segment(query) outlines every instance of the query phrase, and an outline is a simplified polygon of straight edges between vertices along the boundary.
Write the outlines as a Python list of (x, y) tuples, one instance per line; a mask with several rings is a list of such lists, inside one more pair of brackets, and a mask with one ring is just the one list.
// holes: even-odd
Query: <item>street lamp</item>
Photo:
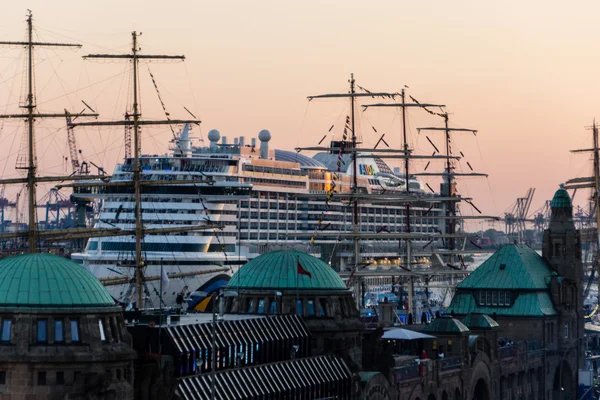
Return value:
[(216, 333), (217, 311), (216, 302), (219, 301), (219, 308), (221, 312), (223, 310), (220, 299), (222, 297), (237, 297), (238, 293), (234, 291), (221, 291), (216, 295), (215, 294), (212, 310), (213, 314), (211, 348), (211, 400), (215, 400), (216, 390), (215, 384), (216, 378)]

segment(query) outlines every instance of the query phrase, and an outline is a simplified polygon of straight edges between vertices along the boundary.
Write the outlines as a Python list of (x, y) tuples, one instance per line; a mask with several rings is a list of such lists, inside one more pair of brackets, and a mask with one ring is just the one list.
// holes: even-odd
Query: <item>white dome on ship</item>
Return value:
[(265, 129), (260, 131), (258, 137), (261, 142), (266, 142), (270, 141), (271, 137), (271, 135), (269, 131)]
[(218, 142), (220, 139), (220, 133), (218, 130), (214, 129), (208, 132), (208, 139), (212, 142)]

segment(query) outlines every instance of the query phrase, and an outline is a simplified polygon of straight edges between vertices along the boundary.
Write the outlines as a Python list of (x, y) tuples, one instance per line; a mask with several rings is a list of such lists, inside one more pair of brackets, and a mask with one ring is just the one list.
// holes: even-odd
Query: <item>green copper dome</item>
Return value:
[(571, 201), (571, 199), (568, 192), (561, 186), (561, 188), (557, 190), (551, 202), (551, 208), (555, 209), (556, 208), (572, 208)]
[(108, 292), (98, 280), (88, 271), (83, 267), (65, 258), (49, 254), (24, 254), (10, 257), (0, 260), (0, 308), (7, 307), (30, 308), (71, 308), (94, 307), (110, 307), (116, 304)]
[(234, 274), (226, 287), (236, 289), (278, 290), (347, 290), (345, 283), (329, 265), (317, 258), (302, 252), (290, 250), (283, 250), (266, 253), (250, 261)]

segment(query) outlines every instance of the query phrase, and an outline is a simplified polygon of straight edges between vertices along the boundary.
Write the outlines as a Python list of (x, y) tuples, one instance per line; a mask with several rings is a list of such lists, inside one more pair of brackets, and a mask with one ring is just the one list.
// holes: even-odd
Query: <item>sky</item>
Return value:
[[(530, 212), (541, 208), (562, 182), (573, 177), (589, 176), (592, 170), (588, 155), (572, 155), (568, 150), (591, 147), (591, 132), (586, 129), (600, 113), (600, 82), (597, 71), (600, 3), (586, 0), (571, 4), (555, 1), (515, 1), (493, 2), (469, 1), (300, 1), (117, 1), (88, 2), (56, 0), (11, 2), (3, 5), (0, 40), (24, 40), (27, 8), (33, 11), (36, 41), (82, 43), (82, 50), (37, 49), (36, 54), (36, 86), (39, 111), (83, 110), (83, 99), (105, 119), (122, 118), (128, 101), (129, 75), (127, 62), (85, 62), (80, 56), (91, 53), (117, 54), (131, 50), (131, 30), (139, 31), (142, 54), (185, 54), (184, 63), (162, 62), (142, 65), (140, 77), (143, 113), (148, 119), (165, 117), (148, 72), (153, 74), (170, 117), (189, 118), (184, 106), (203, 121), (193, 134), (204, 140), (209, 129), (217, 129), (231, 141), (237, 136), (255, 137), (262, 128), (272, 131), (272, 147), (291, 149), (298, 146), (315, 146), (324, 135), (334, 133), (338, 139), (349, 105), (343, 100), (306, 101), (309, 95), (347, 91), (351, 72), (359, 85), (373, 91), (397, 92), (403, 88), (420, 101), (447, 105), (451, 126), (478, 129), (477, 136), (463, 133), (453, 135), (453, 149), (466, 155), (456, 168), (468, 172), (467, 160), (477, 172), (489, 173), (489, 178), (462, 178), (457, 186), (485, 215), (503, 215), (531, 186), (536, 190)], [(40, 169), (51, 174), (70, 173), (64, 120), (44, 120), (36, 128), (36, 144)], [(76, 132), (83, 158), (111, 170), (123, 154), (123, 130), (103, 128)], [(0, 50), (0, 113), (18, 113), (24, 57), (22, 49), (3, 46)], [(388, 108), (359, 112), (360, 136), (365, 146), (374, 145), (382, 132), (391, 147), (401, 146), (400, 111)], [(24, 129), (19, 121), (8, 121), (0, 126), (0, 172), (5, 177), (20, 176), (14, 168)], [(432, 147), (416, 127), (442, 125), (443, 121), (418, 109), (408, 113), (409, 143), (421, 153), (432, 153)], [(143, 153), (165, 153), (173, 134), (167, 129), (146, 129), (143, 141)], [(590, 194), (579, 190), (575, 198), (577, 204), (585, 204)], [(439, 134), (427, 134), (436, 145), (442, 144)], [(442, 171), (442, 163), (433, 163), (427, 171)], [(474, 214), (469, 205), (461, 205), (464, 214)], [(440, 180), (426, 179), (437, 189)], [(415, 171), (424, 167), (424, 163), (414, 162)]]

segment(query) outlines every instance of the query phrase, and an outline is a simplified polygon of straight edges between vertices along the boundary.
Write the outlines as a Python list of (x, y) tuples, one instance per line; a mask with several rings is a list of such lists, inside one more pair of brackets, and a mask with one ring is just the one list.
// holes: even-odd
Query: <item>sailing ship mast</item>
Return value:
[[(352, 149), (344, 150), (345, 153), (351, 150), (352, 161), (353, 165), (352, 176), (353, 174), (351, 191), (352, 195), (353, 210), (352, 229), (353, 233), (358, 234), (359, 230), (358, 199), (358, 176), (357, 153), (358, 139), (356, 134), (355, 113), (355, 99), (358, 97), (393, 97), (397, 95), (396, 93), (376, 92), (378, 93), (357, 93), (355, 89), (355, 83), (354, 74), (351, 73), (349, 81), (350, 85), (350, 89), (348, 93), (328, 94), (312, 96), (308, 96), (308, 100), (327, 98), (350, 98), (351, 117), (350, 119), (351, 125), (350, 127), (352, 135), (351, 139)], [(353, 237), (354, 260), (355, 268), (358, 268), (360, 261), (360, 247), (359, 236)]]
[(201, 122), (197, 119), (189, 120), (170, 120), (172, 119), (150, 121), (141, 119), (141, 112), (139, 108), (138, 77), (139, 60), (184, 60), (186, 56), (180, 55), (156, 55), (138, 54), (141, 49), (138, 45), (138, 37), (142, 34), (134, 31), (132, 33), (132, 50), (131, 54), (91, 54), (83, 57), (86, 59), (123, 59), (130, 60), (133, 65), (132, 71), (133, 87), (133, 114), (127, 115), (126, 119), (118, 121), (96, 122), (73, 124), (73, 126), (116, 126), (116, 125), (133, 127), (134, 154), (133, 175), (135, 210), (135, 277), (138, 299), (138, 307), (143, 308), (143, 290), (144, 278), (143, 274), (144, 262), (142, 255), (142, 240), (144, 233), (142, 221), (141, 199), (141, 176), (140, 161), (141, 143), (140, 126), (153, 125), (194, 124), (198, 124)]
[[(33, 41), (33, 20), (32, 13), (30, 9), (27, 18), (27, 41), (0, 41), (0, 45), (17, 46), (24, 46), (27, 50), (27, 104), (21, 107), (26, 109), (26, 114), (12, 114), (0, 115), (0, 119), (20, 118), (24, 118), (27, 126), (28, 152), (27, 156), (28, 160), (27, 165), (24, 167), (17, 165), (16, 169), (23, 169), (27, 170), (27, 179), (22, 179), (2, 180), (0, 183), (4, 184), (13, 183), (26, 183), (28, 188), (28, 229), (27, 234), (29, 250), (32, 253), (36, 252), (38, 248), (39, 233), (36, 221), (36, 183), (43, 180), (36, 176), (37, 167), (36, 162), (35, 146), (34, 123), (36, 118), (64, 118), (65, 113), (40, 113), (36, 112), (36, 101), (34, 85), (34, 72), (33, 53), (34, 47), (54, 47), (81, 48), (81, 44), (39, 42)], [(76, 179), (81, 177), (45, 177), (44, 182)], [(81, 117), (86, 116), (95, 117), (99, 115), (95, 113), (91, 114), (85, 114), (81, 113), (76, 116)]]
[[(445, 172), (442, 173), (444, 181), (444, 195), (449, 198), (457, 198), (457, 194), (455, 188), (455, 178), (457, 175), (464, 176), (475, 176), (486, 177), (489, 175), (482, 173), (458, 173), (454, 172), (454, 166), (450, 157), (447, 157)], [(444, 127), (433, 127), (417, 128), (418, 132), (425, 131), (433, 131), (444, 132), (445, 152), (447, 156), (452, 156), (451, 145), (451, 141), (450, 132), (467, 132), (476, 134), (477, 130), (466, 128), (449, 128), (449, 114), (446, 112), (441, 115), (444, 119)], [(456, 232), (456, 225), (461, 217), (457, 216), (457, 209), (455, 201), (446, 201), (446, 207), (448, 219), (445, 220), (446, 233), (453, 236)], [(448, 249), (452, 251), (456, 250), (456, 239), (451, 236), (448, 240)], [(435, 173), (421, 173), (417, 175), (440, 175)], [(450, 254), (450, 263), (454, 263), (454, 257)], [(477, 211), (479, 211), (474, 205), (467, 200), (464, 200), (470, 203)], [(489, 217), (482, 217), (486, 219)]]
[[(563, 188), (568, 189), (574, 189), (575, 191), (580, 188), (589, 188), (593, 189), (592, 196), (594, 203), (596, 218), (596, 254), (593, 260), (594, 264), (591, 276), (587, 286), (585, 292), (588, 293), (594, 273), (600, 278), (600, 161), (599, 134), (598, 127), (594, 118), (593, 125), (587, 129), (591, 128), (593, 136), (593, 148), (572, 150), (572, 153), (593, 152), (593, 177), (575, 178), (567, 181)], [(597, 301), (600, 305), (600, 294)]]

